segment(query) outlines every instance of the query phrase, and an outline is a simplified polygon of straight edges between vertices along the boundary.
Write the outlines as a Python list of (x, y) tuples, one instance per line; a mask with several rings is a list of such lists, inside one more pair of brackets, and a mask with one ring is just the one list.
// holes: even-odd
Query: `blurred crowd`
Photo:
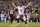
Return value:
[(24, 13), (27, 15), (29, 11), (30, 17), (30, 22), (40, 22), (40, 0), (10, 0), (5, 2), (5, 1), (6, 0), (0, 2), (0, 21), (4, 22), (8, 22), (6, 21), (11, 19), (10, 18), (9, 13), (8, 13), (11, 8), (14, 10), (14, 14), (13, 17), (15, 20), (16, 22), (16, 17), (15, 17), (18, 11), (18, 9), (16, 9), (12, 6), (11, 2), (14, 2), (17, 7), (19, 4), (24, 4), (22, 5), (27, 6), (28, 3), (31, 2), (33, 3), (28, 7), (26, 8)]
[[(25, 13), (27, 17), (28, 11), (30, 15), (30, 21), (29, 19), (30, 23), (32, 19), (32, 22), (38, 22), (36, 21), (40, 22), (40, 11), (37, 9), (25, 9), (24, 13)], [(10, 20), (9, 11), (10, 10), (0, 10), (0, 21), (3, 21), (1, 22), (5, 21)], [(13, 16), (14, 19), (12, 19), (16, 21), (16, 15), (18, 11), (19, 10), (15, 9)]]

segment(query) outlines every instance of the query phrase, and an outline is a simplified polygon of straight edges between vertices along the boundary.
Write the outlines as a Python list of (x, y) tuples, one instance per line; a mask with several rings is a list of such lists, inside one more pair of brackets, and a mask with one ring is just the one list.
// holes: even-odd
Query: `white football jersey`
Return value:
[(13, 14), (13, 9), (11, 9), (10, 12), (10, 14)]
[(1, 14), (1, 18), (4, 17), (4, 14)]
[(17, 6), (19, 15), (23, 15), (24, 13), (25, 6), (19, 7), (21, 6)]

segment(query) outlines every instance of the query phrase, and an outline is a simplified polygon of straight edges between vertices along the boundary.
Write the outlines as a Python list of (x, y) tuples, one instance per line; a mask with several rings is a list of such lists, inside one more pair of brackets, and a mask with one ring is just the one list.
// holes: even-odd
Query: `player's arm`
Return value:
[(12, 5), (16, 8), (16, 6), (12, 1)]
[(30, 1), (26, 7), (30, 6), (31, 4), (31, 3)]

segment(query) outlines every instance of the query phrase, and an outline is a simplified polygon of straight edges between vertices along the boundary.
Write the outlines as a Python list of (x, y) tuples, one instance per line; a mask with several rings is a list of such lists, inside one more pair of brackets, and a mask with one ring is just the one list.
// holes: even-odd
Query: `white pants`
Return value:
[(6, 18), (4, 18), (4, 22), (6, 22)]
[(23, 18), (24, 21), (26, 21), (26, 18)]
[(1, 17), (1, 18), (2, 23), (4, 19)]

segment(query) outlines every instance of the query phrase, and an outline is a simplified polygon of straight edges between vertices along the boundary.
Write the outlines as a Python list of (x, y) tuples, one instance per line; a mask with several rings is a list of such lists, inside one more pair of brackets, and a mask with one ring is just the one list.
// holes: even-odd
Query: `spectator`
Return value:
[(1, 17), (1, 21), (4, 22), (4, 14), (2, 12)]
[(12, 7), (9, 11), (9, 13), (11, 21), (10, 23), (12, 24), (13, 20), (13, 12), (14, 14)]

